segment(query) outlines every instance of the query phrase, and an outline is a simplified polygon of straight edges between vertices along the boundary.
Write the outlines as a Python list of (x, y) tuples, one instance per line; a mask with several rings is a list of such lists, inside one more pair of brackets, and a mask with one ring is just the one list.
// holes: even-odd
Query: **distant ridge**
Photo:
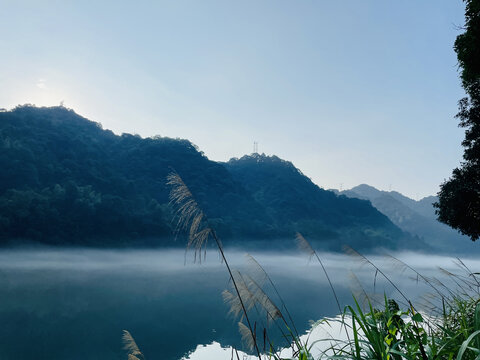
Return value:
[(173, 168), (180, 174), (226, 243), (241, 245), (258, 243), (262, 248), (273, 241), (275, 248), (292, 245), (295, 232), (299, 230), (324, 249), (339, 250), (342, 244), (347, 243), (359, 249), (382, 247), (391, 249), (423, 247), (422, 243), (402, 231), (367, 201), (338, 196), (317, 186), (291, 163), (274, 156), (254, 154), (222, 163), (211, 161), (188, 140), (167, 138), (158, 136), (147, 138), (129, 134), (118, 135), (64, 107), (39, 108), (28, 105), (0, 113), (0, 207), (0, 244), (18, 243), (23, 240), (59, 245), (122, 246), (183, 246), (183, 241), (172, 242), (172, 234), (175, 224), (168, 202), (169, 190), (166, 186), (166, 177)]
[(334, 190), (337, 194), (346, 196), (352, 198), (356, 198), (368, 200), (381, 212), (389, 217), (392, 222), (403, 230), (421, 238), (433, 248), (443, 251), (452, 251), (457, 252), (460, 248), (467, 249), (477, 250), (478, 246), (472, 246), (471, 242), (468, 237), (463, 236), (446, 225), (437, 221), (434, 208), (432, 204), (437, 200), (437, 196), (429, 196), (417, 201), (405, 196), (398, 192), (394, 191), (382, 191), (366, 184), (361, 184), (349, 190), (342, 191)]

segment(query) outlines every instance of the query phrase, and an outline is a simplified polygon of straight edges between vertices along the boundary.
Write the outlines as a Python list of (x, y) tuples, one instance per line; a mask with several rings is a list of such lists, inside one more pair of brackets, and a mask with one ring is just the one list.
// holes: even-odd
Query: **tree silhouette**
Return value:
[(465, 31), (456, 38), (454, 49), (457, 54), (459, 66), (461, 70), (460, 77), (467, 96), (459, 101), (459, 111), (456, 117), (460, 120), (459, 126), (465, 128), (465, 138), (462, 143), (464, 150), (463, 160), (460, 167), (453, 170), (452, 177), (441, 185), (438, 202), (434, 204), (437, 209), (438, 219), (468, 236), (474, 241), (480, 237), (480, 0), (464, 0), (466, 4), (465, 17)]

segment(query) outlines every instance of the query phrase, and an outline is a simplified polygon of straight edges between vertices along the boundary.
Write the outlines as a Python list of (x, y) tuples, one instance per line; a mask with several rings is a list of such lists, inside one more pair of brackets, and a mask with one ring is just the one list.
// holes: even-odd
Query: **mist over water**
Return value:
[[(121, 342), (122, 329), (129, 330), (148, 359), (178, 359), (198, 345), (216, 341), (224, 345), (242, 346), (237, 329), (236, 321), (227, 315), (229, 309), (222, 301), (221, 292), (229, 286), (228, 275), (216, 251), (210, 250), (201, 264), (192, 262), (193, 258), (191, 252), (186, 259), (184, 250), (103, 250), (81, 249), (20, 249), (0, 251), (0, 359), (121, 359), (125, 357)], [(309, 328), (308, 320), (317, 320), (325, 316), (334, 316), (338, 310), (320, 265), (303, 254), (290, 253), (257, 252), (252, 254), (270, 275), (284, 299), (299, 331), (303, 332)], [(352, 272), (360, 280), (366, 292), (398, 297), (393, 289), (368, 265), (363, 265), (348, 255), (321, 253), (321, 257), (334, 284), (342, 305), (352, 302), (351, 287), (356, 282), (350, 278)], [(428, 291), (427, 287), (411, 279), (414, 274), (400, 269), (391, 259), (372, 255), (371, 260), (389, 275), (402, 290), (413, 300)], [(454, 271), (458, 269), (451, 258), (413, 253), (395, 254), (426, 276), (441, 276), (438, 266)], [(226, 254), (231, 266), (245, 272), (249, 269), (243, 252), (227, 249)], [(480, 270), (480, 259), (464, 259), (473, 272)]]

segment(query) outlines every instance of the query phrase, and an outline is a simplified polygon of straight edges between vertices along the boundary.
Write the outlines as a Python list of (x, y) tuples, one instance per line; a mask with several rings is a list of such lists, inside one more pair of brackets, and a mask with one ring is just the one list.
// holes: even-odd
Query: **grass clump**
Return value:
[[(352, 341), (337, 341), (330, 349), (330, 355), (325, 357), (340, 359), (417, 360), (443, 359), (447, 360), (480, 359), (480, 302), (479, 283), (476, 274), (472, 272), (458, 259), (463, 274), (456, 274), (439, 269), (447, 277), (442, 281), (437, 278), (429, 278), (421, 275), (406, 264), (401, 265), (417, 274), (417, 278), (431, 287), (433, 293), (425, 297), (425, 305), (420, 313), (393, 282), (392, 284), (399, 293), (405, 304), (402, 310), (398, 302), (385, 296), (381, 307), (374, 307), (371, 300), (367, 297), (367, 311), (362, 308), (355, 297), (354, 305), (345, 307), (343, 320), (352, 336)], [(371, 262), (367, 259), (368, 263), (390, 283), (389, 278)]]
[(457, 299), (452, 308), (441, 317), (427, 317), (411, 308), (402, 311), (396, 301), (385, 297), (385, 303), (381, 310), (375, 308), (369, 303), (368, 312), (364, 311), (356, 300), (354, 306), (347, 306), (345, 319), (349, 319), (349, 328), (353, 335), (353, 340), (347, 343), (338, 342), (330, 349), (334, 355), (328, 358), (349, 359), (373, 359), (398, 360), (405, 359), (409, 360), (420, 359), (424, 360), (431, 359), (480, 359), (479, 337), (480, 333), (479, 324), (475, 319), (480, 315), (480, 309), (477, 300), (470, 298)]

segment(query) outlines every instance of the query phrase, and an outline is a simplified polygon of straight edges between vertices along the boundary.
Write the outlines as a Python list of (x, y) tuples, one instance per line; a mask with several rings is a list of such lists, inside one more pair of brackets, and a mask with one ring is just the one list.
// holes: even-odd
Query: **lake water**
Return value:
[[(210, 250), (202, 263), (192, 263), (190, 255), (184, 263), (184, 250), (155, 250), (25, 249), (23, 250), (0, 250), (0, 360), (54, 359), (96, 359), (109, 360), (126, 358), (121, 343), (122, 330), (127, 328), (131, 332), (147, 359), (177, 360), (201, 344), (209, 344), (213, 341), (242, 348), (241, 340), (237, 330), (236, 320), (227, 315), (229, 308), (222, 300), (221, 292), (230, 286), (228, 276), (216, 250)], [(253, 253), (255, 257), (270, 275), (284, 299), (299, 331), (304, 333), (309, 327), (308, 321), (337, 314), (338, 310), (319, 264), (304, 255), (294, 252), (286, 253)], [(320, 254), (331, 277), (342, 304), (351, 303), (351, 286), (358, 287), (350, 274), (354, 273), (368, 292), (386, 293), (395, 297), (395, 293), (371, 267), (360, 264), (345, 254)], [(413, 299), (426, 292), (426, 288), (409, 278), (413, 273), (399, 271), (390, 260), (374, 255), (372, 260), (389, 274), (398, 286)], [(440, 275), (437, 265), (457, 270), (451, 258), (419, 254), (396, 254), (425, 275)], [(249, 270), (244, 254), (240, 251), (226, 249), (226, 255), (232, 266), (245, 272)], [(480, 270), (480, 259), (465, 259), (474, 272)]]

